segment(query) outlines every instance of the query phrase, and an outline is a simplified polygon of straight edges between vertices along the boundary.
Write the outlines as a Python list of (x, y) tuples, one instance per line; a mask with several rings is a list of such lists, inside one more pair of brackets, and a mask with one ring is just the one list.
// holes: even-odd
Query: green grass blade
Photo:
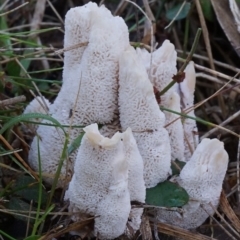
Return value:
[(39, 137), (37, 137), (38, 156), (38, 160), (39, 174), (39, 184), (38, 182), (39, 186), (38, 197), (38, 202), (36, 216), (35, 221), (32, 232), (32, 236), (36, 235), (37, 230), (39, 225), (38, 221), (39, 219), (41, 209), (42, 195), (42, 173), (41, 162), (41, 158), (39, 142)]
[(78, 149), (81, 144), (82, 139), (84, 134), (84, 132), (80, 134), (71, 144), (68, 148), (68, 156), (72, 153), (77, 149)]
[(40, 113), (26, 113), (28, 114), (23, 114), (19, 116), (15, 117), (5, 124), (0, 131), (0, 134), (3, 134), (6, 130), (10, 128), (14, 125), (22, 121), (30, 119), (38, 118), (47, 120), (53, 122), (58, 127), (62, 129), (65, 135), (66, 135), (66, 133), (64, 129), (58, 121), (52, 117), (48, 115)]

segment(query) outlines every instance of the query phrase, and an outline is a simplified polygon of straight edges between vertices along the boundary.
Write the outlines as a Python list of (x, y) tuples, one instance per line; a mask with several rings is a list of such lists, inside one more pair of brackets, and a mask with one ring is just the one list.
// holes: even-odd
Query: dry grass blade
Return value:
[[(222, 122), (219, 126), (223, 126), (222, 127), (226, 125), (232, 121), (240, 115), (240, 111), (237, 112), (231, 116), (226, 120)], [(209, 136), (218, 130), (220, 129), (216, 127), (216, 128), (211, 129), (210, 131), (204, 134), (201, 138), (201, 139), (209, 137)]]
[(184, 229), (167, 224), (163, 223), (158, 223), (157, 226), (159, 232), (166, 234), (170, 236), (181, 238), (185, 240), (218, 240), (216, 239), (211, 237), (205, 236), (201, 234), (197, 233), (194, 233)]
[(37, 181), (39, 181), (39, 177), (38, 176), (27, 164), (17, 152), (14, 152), (14, 149), (12, 147), (4, 137), (0, 134), (0, 139), (6, 146), (9, 150), (12, 150), (14, 155), (19, 161), (29, 172)]
[(144, 215), (142, 217), (141, 227), (140, 225), (140, 230), (142, 237), (143, 240), (152, 240), (152, 233), (150, 224), (148, 216)]
[(228, 201), (224, 192), (222, 191), (220, 199), (220, 207), (223, 212), (228, 218), (230, 220), (232, 224), (239, 233), (240, 231), (240, 221), (231, 207)]
[(53, 230), (49, 233), (45, 235), (38, 239), (41, 240), (52, 240), (54, 238), (61, 236), (63, 234), (70, 232), (70, 231), (79, 230), (92, 223), (94, 219), (93, 217), (91, 218), (90, 218), (80, 222), (76, 222), (71, 224), (67, 226), (66, 227), (62, 225)]
[(0, 101), (0, 107), (2, 107), (15, 104), (18, 103), (26, 101), (26, 97), (24, 95), (20, 95), (22, 96), (19, 96), (8, 99)]
[(29, 2), (25, 2), (27, 3), (24, 3), (17, 7), (13, 9), (8, 11), (1, 14), (0, 13), (0, 17), (1, 17), (8, 14), (13, 12), (27, 5)]
[(128, 4), (129, 3), (124, 0), (121, 0), (121, 1), (118, 5), (114, 13), (115, 16), (120, 15), (121, 15), (123, 11), (124, 11)]
[[(197, 10), (199, 17), (200, 22), (203, 32), (203, 36), (206, 47), (207, 53), (209, 60), (210, 68), (213, 70), (215, 70), (215, 67), (213, 59), (212, 51), (210, 42), (209, 37), (208, 29), (207, 28), (206, 23), (202, 9), (201, 5), (199, 0), (195, 0), (195, 2)], [(223, 96), (222, 95), (218, 95), (217, 98), (218, 98), (219, 106), (220, 106), (222, 110), (223, 116), (226, 116), (226, 108), (224, 102)]]

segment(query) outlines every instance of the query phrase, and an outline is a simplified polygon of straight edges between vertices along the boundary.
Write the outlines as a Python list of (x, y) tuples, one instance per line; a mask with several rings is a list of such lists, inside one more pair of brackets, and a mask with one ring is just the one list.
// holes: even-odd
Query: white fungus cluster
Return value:
[[(186, 118), (183, 122), (175, 112), (179, 113), (194, 105), (195, 74), (194, 65), (191, 61), (185, 71), (186, 77), (182, 83), (177, 83), (162, 96), (160, 104), (173, 112), (161, 112), (154, 93), (154, 88), (160, 93), (172, 80), (173, 76), (177, 73), (176, 62), (176, 52), (173, 44), (166, 40), (159, 49), (155, 50), (151, 55), (148, 51), (141, 49), (135, 49), (130, 46), (127, 27), (122, 18), (113, 16), (104, 6), (99, 7), (94, 3), (90, 2), (83, 6), (70, 9), (66, 15), (65, 23), (63, 85), (53, 105), (46, 101), (49, 109), (48, 113), (63, 125), (89, 125), (83, 129), (85, 133), (81, 142), (80, 148), (64, 160), (58, 187), (68, 186), (62, 179), (67, 176), (71, 179), (64, 199), (69, 201), (69, 211), (73, 212), (72, 220), (80, 221), (83, 215), (95, 215), (94, 234), (101, 239), (114, 239), (125, 233), (130, 237), (140, 228), (143, 208), (131, 208), (131, 201), (144, 203), (146, 196), (146, 187), (150, 188), (167, 179), (171, 174), (171, 160), (179, 159), (187, 162), (176, 181), (181, 186), (186, 189), (191, 199), (195, 199), (184, 206), (182, 215), (175, 211), (157, 210), (157, 220), (167, 222), (185, 228), (194, 228), (202, 224), (208, 216), (214, 212), (209, 203), (217, 207), (224, 177), (226, 172), (228, 157), (221, 142), (217, 140), (204, 139), (195, 150), (195, 146), (198, 142), (198, 137), (193, 137), (193, 132), (197, 131), (195, 121)], [(61, 129), (42, 125), (35, 128), (37, 135), (33, 140), (29, 155), (29, 164), (38, 171), (38, 145), (42, 164), (42, 172), (47, 174), (44, 180), (51, 183), (59, 164), (65, 140), (65, 135)], [(81, 133), (82, 129), (65, 127), (69, 134), (69, 145)], [(42, 106), (35, 100), (26, 108), (25, 112), (43, 112)], [(194, 111), (192, 110), (187, 114), (194, 117)], [(102, 126), (99, 131), (97, 123)]]

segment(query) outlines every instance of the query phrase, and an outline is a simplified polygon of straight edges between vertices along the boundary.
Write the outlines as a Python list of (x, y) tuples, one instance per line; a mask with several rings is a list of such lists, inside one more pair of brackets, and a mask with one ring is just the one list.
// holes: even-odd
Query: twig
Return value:
[(0, 107), (5, 107), (3, 106), (11, 105), (22, 102), (26, 101), (26, 97), (24, 95), (20, 95), (22, 96), (19, 96), (8, 99), (0, 101)]
[[(213, 76), (200, 72), (201, 73), (196, 73), (196, 78), (202, 78), (207, 79), (213, 82), (215, 82), (219, 84), (224, 85), (225, 83), (226, 82), (222, 80)], [(229, 84), (228, 85), (230, 89), (231, 87), (232, 91), (234, 91), (240, 94), (240, 89), (233, 85)], [(197, 83), (198, 85), (198, 82)]]
[(62, 24), (63, 25), (64, 25), (64, 21), (63, 20), (59, 14), (56, 10), (55, 8), (49, 0), (47, 0), (48, 3), (50, 7), (53, 11), (59, 20)]
[(215, 217), (210, 214), (209, 213), (203, 206), (201, 206), (204, 211), (215, 221), (218, 225), (219, 226), (223, 229), (224, 232), (234, 240), (237, 240), (231, 233), (224, 228), (222, 224), (220, 224), (220, 223)]
[[(236, 118), (240, 115), (240, 110), (234, 114), (217, 126), (222, 126), (222, 127), (226, 125)], [(220, 129), (216, 127), (216, 128), (211, 129), (211, 130), (204, 134), (201, 138), (201, 140), (208, 137), (212, 134), (218, 130)], [(239, 146), (240, 148), (240, 145)]]
[(13, 151), (13, 153), (15, 156), (19, 161), (27, 170), (37, 181), (39, 181), (39, 177), (37, 175), (26, 163), (22, 158), (17, 152), (14, 152), (14, 149), (12, 147), (4, 137), (0, 134), (0, 140), (6, 145), (8, 149)]
[(25, 2), (27, 3), (24, 3), (17, 7), (6, 12), (0, 14), (0, 17), (4, 16), (17, 10), (27, 5), (29, 2)]
[[(216, 60), (213, 60), (214, 64), (221, 67), (237, 72), (239, 72), (240, 70), (240, 68), (237, 68), (229, 64), (224, 63)], [(209, 57), (204, 56), (194, 53), (193, 56), (193, 58), (195, 58), (206, 61), (210, 60), (207, 58)], [(176, 50), (178, 53), (182, 53), (180, 54), (184, 53), (183, 50), (178, 49)], [(182, 58), (178, 57), (177, 60), (180, 61), (185, 61)], [(189, 52), (185, 52), (188, 54), (189, 54)]]
[(237, 199), (237, 204), (239, 208), (240, 205), (240, 178), (239, 174), (240, 175), (239, 171), (240, 157), (240, 139), (238, 143), (238, 147), (237, 162), (237, 194), (238, 198)]
[[(199, 17), (200, 23), (203, 30), (203, 36), (206, 47), (207, 53), (209, 60), (210, 68), (214, 70), (215, 70), (215, 66), (213, 60), (211, 45), (210, 43), (208, 30), (206, 24), (202, 9), (201, 5), (199, 0), (195, 0), (195, 2), (197, 10)], [(224, 116), (226, 116), (226, 108), (224, 104), (223, 96), (221, 95), (219, 95), (217, 96), (219, 104), (220, 105)]]

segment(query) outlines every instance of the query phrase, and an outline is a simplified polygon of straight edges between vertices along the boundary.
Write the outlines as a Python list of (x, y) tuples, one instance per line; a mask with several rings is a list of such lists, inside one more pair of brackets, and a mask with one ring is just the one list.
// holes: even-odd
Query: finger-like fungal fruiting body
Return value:
[[(148, 73), (150, 80), (155, 88), (159, 91), (162, 91), (172, 80), (173, 75), (177, 74), (176, 63), (177, 56), (174, 45), (169, 42), (169, 40), (166, 40), (159, 49), (155, 50), (152, 55), (145, 49), (137, 49), (136, 51), (138, 56), (140, 60), (144, 65)], [(172, 160), (178, 159), (184, 161), (184, 140), (183, 127), (180, 119), (174, 122), (173, 121), (177, 118), (179, 118), (179, 116), (173, 113), (165, 111), (167, 130), (169, 134), (170, 140)], [(169, 109), (179, 113), (181, 112), (180, 103), (180, 99), (177, 93), (177, 83), (165, 93), (161, 96), (161, 100), (160, 104), (165, 107)]]
[[(79, 78), (81, 69), (80, 66), (83, 53), (89, 41), (89, 36), (91, 28), (92, 23), (91, 19), (91, 15), (95, 15), (96, 11), (102, 11), (105, 15), (109, 14), (109, 11), (105, 8), (101, 8), (99, 9), (96, 3), (89, 2), (89, 3), (81, 7), (71, 8), (67, 13), (65, 17), (65, 23), (64, 46), (64, 62), (63, 77), (63, 81), (67, 82), (70, 81), (69, 84), (73, 85), (71, 78), (75, 79)], [(74, 73), (70, 78), (70, 75), (72, 70)]]
[[(127, 27), (122, 18), (113, 16), (104, 6), (98, 7), (94, 3), (90, 3), (84, 6), (72, 9), (67, 13), (66, 20), (64, 46), (66, 49), (64, 60), (63, 85), (55, 101), (49, 108), (49, 114), (63, 125), (87, 125), (96, 122), (100, 124), (109, 123), (113, 121), (118, 110), (117, 98), (118, 82), (118, 60), (121, 53), (129, 46), (128, 31)], [(40, 126), (37, 131), (38, 136), (40, 136), (39, 145), (41, 151), (42, 171), (54, 176), (59, 163), (65, 139), (63, 132), (53, 127)], [(73, 172), (73, 168), (77, 152), (73, 152), (63, 164), (61, 171), (61, 178), (67, 175), (70, 179)], [(31, 146), (29, 157), (29, 164), (36, 170), (38, 170), (38, 144), (37, 137), (35, 137)], [(77, 128), (72, 128), (69, 133), (69, 140), (70, 144), (81, 132), (81, 129)], [(71, 48), (71, 44), (75, 44), (88, 41), (87, 47), (74, 46), (69, 53), (67, 48)], [(45, 181), (52, 183), (52, 178), (44, 178)], [(64, 181), (59, 181), (58, 186), (63, 187)], [(77, 40), (71, 40), (75, 37), (73, 32), (76, 31), (76, 36)]]
[(115, 117), (118, 111), (117, 95), (118, 87), (118, 59), (122, 52), (129, 46), (128, 31), (127, 27), (122, 18), (110, 16), (112, 17), (93, 16), (94, 18), (89, 38), (89, 43), (83, 54), (81, 65), (82, 72), (81, 81), (80, 97), (78, 102), (80, 109), (78, 116), (81, 120), (81, 122), (88, 124), (93, 122), (104, 123), (110, 123)]
[(98, 204), (96, 211), (96, 216), (100, 216), (95, 219), (95, 223), (94, 230), (96, 236), (99, 236), (100, 239), (113, 239), (123, 234), (125, 230), (130, 212), (131, 208), (130, 201), (130, 195), (128, 187), (128, 164), (124, 158), (120, 159), (113, 164), (114, 169), (110, 180), (111, 183), (107, 193)]
[[(135, 139), (130, 128), (129, 128), (124, 132), (123, 139), (125, 145), (125, 149), (126, 159), (128, 163), (128, 186), (130, 194), (130, 199), (132, 202), (134, 201), (142, 203), (145, 203), (146, 192), (145, 181), (144, 183), (143, 173), (144, 169), (142, 156), (141, 156)], [(131, 235), (131, 233), (135, 233), (140, 227), (141, 221), (141, 217), (143, 212), (143, 208), (132, 208), (130, 214), (128, 218), (128, 223), (126, 231), (127, 235)], [(129, 226), (130, 226), (131, 230), (128, 230)]]
[(113, 173), (114, 165), (113, 167), (114, 162), (120, 161), (124, 156), (124, 145), (122, 140), (121, 142), (121, 135), (118, 131), (111, 139), (102, 136), (99, 132), (97, 124), (93, 124), (89, 126), (84, 128), (85, 133), (83, 138), (77, 155), (76, 162), (74, 168), (75, 173), (69, 185), (69, 188), (66, 195), (69, 196), (71, 202), (75, 203), (81, 211), (85, 211), (89, 214), (95, 214), (97, 204), (107, 195), (110, 184), (110, 179)]
[[(179, 88), (181, 99), (182, 106), (181, 107), (184, 111), (188, 110), (188, 109), (193, 107), (194, 103), (194, 95), (196, 80), (195, 70), (194, 66), (194, 62), (191, 61), (188, 65), (185, 70), (185, 77), (184, 81), (179, 84)], [(199, 142), (199, 138), (197, 133), (198, 131), (197, 127), (196, 122), (194, 119), (186, 118), (183, 119), (184, 135), (184, 140), (185, 158), (187, 162), (191, 157), (195, 149)], [(186, 113), (191, 117), (195, 118), (194, 109), (193, 109), (189, 112)]]
[(113, 239), (124, 233), (124, 232), (130, 211), (130, 194), (128, 188), (128, 163), (125, 156), (123, 137), (124, 133), (122, 134), (118, 132), (110, 139), (102, 136), (99, 132), (97, 124), (93, 124), (83, 129), (85, 133), (78, 153), (74, 170), (74, 174), (64, 199), (69, 199), (70, 207), (76, 211), (95, 216), (99, 216), (95, 221), (95, 233), (104, 239)]
[[(184, 132), (182, 123), (181, 118), (180, 116), (172, 112), (165, 111), (166, 120), (166, 128), (169, 134), (171, 149), (171, 157), (174, 162), (177, 159), (181, 161), (185, 161), (184, 152)], [(166, 108), (178, 113), (181, 113), (180, 100), (180, 98), (177, 92), (173, 91), (172, 91), (167, 104)]]
[[(172, 80), (173, 76), (177, 73), (176, 62), (177, 64), (177, 54), (174, 46), (169, 40), (165, 40), (160, 48), (159, 48), (152, 53), (152, 57), (151, 54), (145, 49), (143, 49), (137, 48), (136, 51), (140, 61), (143, 63), (149, 75), (149, 78), (152, 84), (158, 91), (162, 91)], [(172, 87), (166, 94), (170, 91), (171, 91), (176, 87)], [(165, 96), (164, 94), (163, 97)]]
[(159, 108), (154, 95), (152, 85), (150, 82), (145, 68), (139, 60), (135, 51), (131, 46), (130, 48), (122, 54), (119, 64), (119, 104), (120, 120), (123, 130), (127, 129), (127, 127), (131, 127), (141, 155), (142, 155), (144, 164), (144, 178), (146, 187), (152, 187), (156, 185), (161, 181), (163, 181), (169, 176), (171, 158), (169, 137), (167, 132), (164, 128), (165, 121), (165, 117)]
[[(150, 67), (149, 71), (149, 75), (150, 79), (153, 84), (158, 90), (158, 91), (162, 91), (172, 80), (173, 76), (177, 73), (176, 63), (177, 65), (177, 54), (174, 46), (169, 40), (165, 40), (160, 48), (153, 52), (152, 59), (152, 64)], [(172, 87), (170, 91), (173, 89)], [(165, 93), (167, 94), (169, 91)], [(165, 96), (164, 94), (163, 97)]]
[(157, 216), (158, 220), (172, 224), (187, 229), (195, 228), (201, 225), (208, 217), (208, 216), (213, 214), (219, 203), (219, 200), (222, 188), (223, 181), (227, 170), (228, 162), (228, 155), (224, 148), (223, 143), (216, 139), (211, 140), (206, 138), (198, 145), (190, 160), (185, 165), (177, 179), (178, 184), (187, 191), (191, 200), (183, 208), (183, 213), (179, 213), (175, 211), (157, 210)]

